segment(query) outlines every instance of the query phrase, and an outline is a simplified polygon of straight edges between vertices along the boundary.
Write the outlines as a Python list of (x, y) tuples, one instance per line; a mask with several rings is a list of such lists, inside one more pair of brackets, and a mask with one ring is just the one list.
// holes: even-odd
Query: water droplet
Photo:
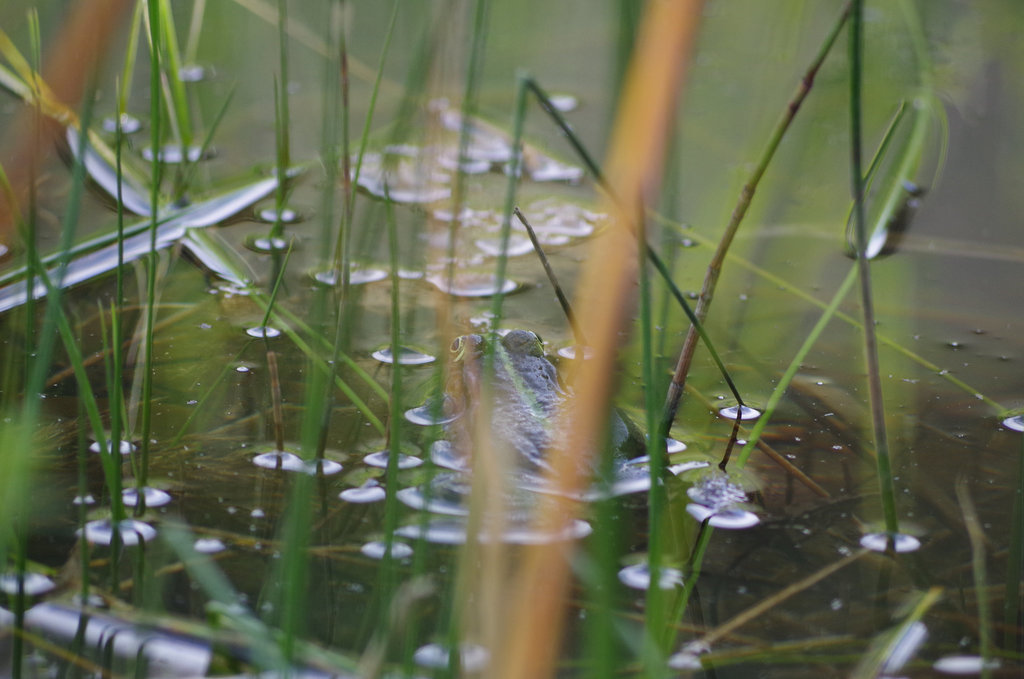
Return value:
[[(383, 559), (387, 551), (387, 544), (383, 541), (371, 541), (361, 546), (360, 550), (362, 554), (370, 558), (377, 559)], [(413, 548), (403, 542), (393, 541), (391, 547), (391, 556), (395, 559), (403, 559), (411, 557), (413, 553)]]
[(278, 469), (286, 471), (301, 472), (306, 471), (306, 462), (299, 456), (289, 452), (277, 451), (273, 451), (255, 456), (252, 461), (256, 466), (268, 469)]
[(0, 576), (0, 591), (12, 596), (17, 594), (19, 587), (19, 580), (22, 584), (22, 590), (26, 596), (38, 596), (55, 589), (56, 585), (54, 581), (43, 574), (32, 572), (27, 572), (20, 575), (16, 573), (7, 573)]
[(425, 279), (444, 293), (457, 297), (475, 298), (492, 296), (499, 293), (509, 294), (519, 289), (519, 284), (512, 280), (506, 278), (500, 288), (496, 277), (491, 274), (468, 274), (464, 273), (456, 275), (449, 286), (448, 276), (436, 274), (428, 276)]
[[(171, 502), (172, 498), (166, 491), (152, 487), (146, 486), (142, 489), (146, 507), (153, 508), (167, 505)], [(138, 505), (139, 498), (138, 489), (134, 488), (127, 488), (122, 491), (122, 500), (125, 505), (130, 507), (134, 507)]]
[[(362, 460), (368, 465), (381, 468), (387, 468), (390, 455), (389, 451), (384, 450), (366, 455)], [(397, 465), (398, 469), (408, 469), (417, 467), (423, 464), (423, 460), (419, 457), (403, 454), (398, 454)]]
[(738, 411), (740, 421), (746, 421), (756, 419), (762, 415), (761, 411), (745, 405), (741, 407), (734, 405), (720, 409), (719, 413), (720, 417), (727, 419), (736, 420)]
[[(126, 113), (120, 116), (120, 125), (122, 134), (132, 134), (141, 130), (141, 122), (135, 117)], [(104, 131), (113, 134), (117, 133), (118, 123), (118, 118), (113, 116), (105, 118), (102, 122), (102, 127)]]
[[(933, 664), (933, 668), (937, 671), (945, 674), (960, 675), (972, 675), (979, 674), (986, 668), (982, 657), (971, 655), (952, 655), (943, 657), (938, 660)], [(989, 668), (998, 668), (999, 664), (998, 660), (993, 658), (988, 663)]]
[[(126, 546), (134, 546), (142, 542), (148, 542), (156, 536), (156, 531), (150, 524), (134, 519), (125, 519), (118, 524), (117, 529), (122, 544)], [(90, 543), (100, 545), (108, 545), (112, 543), (115, 530), (112, 522), (108, 519), (87, 522), (82, 530), (76, 531), (77, 534), (83, 537)]]
[[(887, 533), (871, 533), (863, 536), (860, 541), (861, 546), (872, 551), (883, 552), (887, 551), (889, 539)], [(894, 548), (897, 553), (913, 552), (920, 548), (920, 541), (916, 538), (910, 535), (904, 534), (896, 534), (894, 542)]]
[(258, 220), (267, 223), (272, 224), (278, 222), (286, 224), (296, 223), (301, 220), (301, 215), (296, 211), (286, 207), (281, 209), (280, 214), (275, 207), (270, 207), (259, 210), (256, 214)]
[[(578, 345), (572, 345), (560, 348), (556, 352), (560, 357), (572, 360), (578, 358)], [(583, 348), (583, 357), (585, 360), (593, 357), (593, 349), (588, 346)]]
[[(467, 643), (460, 643), (459, 648), (459, 663), (463, 674), (470, 674), (479, 672), (486, 668), (490, 661), (490, 652), (484, 647), (480, 645)], [(447, 647), (440, 644), (431, 643), (418, 648), (413, 655), (414, 662), (422, 667), (437, 669), (447, 669), (450, 665), (451, 650)]]
[(266, 236), (252, 236), (245, 240), (246, 247), (252, 251), (264, 254), (278, 252), (286, 252), (293, 241), (286, 238)]
[(339, 495), (340, 499), (347, 502), (357, 504), (361, 504), (377, 502), (385, 499), (386, 495), (385, 489), (376, 484), (372, 485), (368, 483), (356, 488), (349, 488), (342, 491)]
[(1024, 432), (1024, 415), (1017, 415), (1004, 419), (1001, 424), (1008, 429), (1019, 432)]
[(245, 330), (246, 334), (253, 338), (262, 339), (273, 339), (279, 337), (282, 333), (281, 331), (275, 328), (267, 326), (256, 326)]
[[(129, 455), (137, 448), (132, 442), (125, 440), (121, 440), (118, 446), (118, 450), (121, 455)], [(90, 444), (89, 448), (90, 452), (97, 453), (101, 452), (101, 444), (97, 441), (95, 441)], [(108, 452), (112, 450), (113, 446), (113, 442), (109, 438), (106, 442)]]
[[(639, 563), (621, 569), (618, 573), (619, 580), (628, 587), (641, 590), (647, 590), (651, 583), (651, 572), (647, 563)], [(658, 580), (659, 588), (665, 590), (683, 586), (683, 572), (677, 569), (662, 566)]]
[(193, 546), (196, 552), (204, 554), (211, 554), (218, 553), (227, 549), (226, 545), (219, 539), (214, 538), (197, 538)]
[[(431, 363), (437, 360), (435, 356), (407, 347), (400, 347), (398, 354), (398, 362), (402, 365), (423, 365)], [(391, 364), (395, 363), (395, 358), (390, 347), (385, 347), (372, 352), (372, 357), (382, 363)]]
[(446, 414), (446, 408), (438, 406), (432, 403), (428, 403), (405, 411), (404, 415), (407, 421), (421, 426), (440, 425), (447, 424), (457, 419), (460, 414)]
[[(168, 144), (161, 147), (159, 154), (159, 158), (161, 162), (171, 164), (178, 164), (186, 161), (186, 155), (178, 144)], [(187, 154), (187, 162), (196, 162), (202, 159), (208, 159), (214, 155), (209, 149), (204, 156), (201, 146), (189, 146)], [(147, 147), (142, 150), (142, 154), (145, 160), (152, 162), (154, 154), (151, 147)]]

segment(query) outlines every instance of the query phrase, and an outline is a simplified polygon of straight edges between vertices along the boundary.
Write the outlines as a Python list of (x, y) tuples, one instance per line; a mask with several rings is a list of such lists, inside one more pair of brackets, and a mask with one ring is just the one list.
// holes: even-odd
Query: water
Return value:
[[(676, 425), (663, 514), (650, 522), (642, 472), (629, 498), (589, 495), (572, 501), (582, 515), (562, 530), (545, 531), (520, 521), (489, 531), (468, 521), (462, 501), (449, 517), (428, 516), (445, 498), (425, 499), (421, 489), (433, 473), (465, 472), (470, 463), (439, 441), (415, 468), (403, 457), (395, 487), (363, 456), (398, 436), (427, 449), (421, 428), (391, 419), (389, 354), (373, 354), (391, 339), (388, 219), (399, 229), (400, 344), (443, 358), (450, 338), (494, 322), (495, 294), (503, 291), (502, 325), (538, 330), (553, 347), (575, 342), (516, 219), (504, 287), (499, 291), (496, 265), (510, 149), (511, 73), (525, 67), (546, 87), (569, 95), (559, 106), (598, 161), (603, 161), (614, 97), (611, 68), (620, 18), (601, 5), (494, 3), (478, 116), (470, 141), (465, 206), (452, 206), (453, 178), (463, 65), (435, 73), (450, 101), (442, 105), (435, 90), (419, 95), (409, 139), (389, 139), (422, 26), (438, 25), (425, 6), (403, 7), (374, 115), (347, 243), (336, 240), (343, 219), (341, 163), (331, 184), (324, 171), (331, 147), (321, 139), (324, 74), (339, 72), (317, 53), (325, 21), (316, 2), (288, 7), (297, 26), (290, 48), (291, 157), (308, 169), (288, 184), (288, 205), (301, 206), (299, 222), (280, 215), (295, 246), (267, 321), (266, 308), (284, 258), (277, 243), (258, 256), (244, 248), (248, 239), (266, 238), (272, 193), (274, 29), (238, 5), (209, 3), (195, 58), (205, 66), (205, 81), (187, 84), (191, 110), (203, 113), (185, 154), (194, 154), (232, 82), (239, 88), (214, 138), (218, 155), (194, 168), (164, 167), (163, 200), (195, 206), (244, 186), (261, 186), (223, 209), (189, 212), (160, 230), (149, 482), (175, 499), (120, 528), (125, 543), (150, 542), (127, 553), (118, 580), (130, 582), (135, 558), (145, 558), (154, 614), (208, 620), (212, 597), (160, 534), (182, 524), (202, 556), (270, 626), (281, 620), (276, 593), (294, 488), (309, 492), (308, 592), (303, 638), (358, 659), (395, 609), (405, 617), (391, 629), (411, 651), (447, 636), (445, 610), (456, 592), (495, 572), (493, 561), (462, 566), (460, 545), (481, 540), (509, 573), (524, 560), (522, 548), (548, 542), (574, 551), (563, 675), (582, 670), (599, 590), (586, 568), (601, 568), (624, 636), (639, 639), (645, 594), (616, 580), (657, 531), (669, 564), (686, 564), (705, 520), (716, 529), (697, 571), (696, 594), (679, 622), (696, 637), (865, 547), (884, 553), (858, 304), (853, 293), (842, 302), (767, 421), (741, 416), (742, 438), (763, 423), (763, 443), (815, 480), (823, 496), (755, 449), (744, 470), (729, 466), (743, 497), (708, 497), (699, 480), (721, 460), (737, 411), (720, 411), (725, 386), (700, 347)], [(920, 613), (929, 634), (908, 647), (903, 672), (943, 669), (955, 653), (979, 671), (978, 598), (955, 485), (962, 477), (987, 533), (985, 591), (993, 620), (1002, 621), (1013, 501), (1017, 493), (1024, 402), (1019, 191), (1021, 128), (1020, 14), (1010, 1), (972, 6), (919, 2), (951, 135), (944, 175), (935, 179), (925, 158), (918, 182), (927, 188), (889, 255), (872, 260), (885, 403), (901, 532), (895, 557), (872, 553), (746, 622), (735, 634), (689, 653), (685, 634), (671, 648), (673, 666), (704, 661), (720, 676), (814, 676), (823, 664), (850, 675), (859, 657), (908, 618), (913, 590), (959, 592)], [(723, 268), (707, 328), (746, 401), (764, 404), (852, 264), (844, 255), (849, 190), (847, 76), (842, 48), (830, 57), (767, 173)], [(680, 172), (652, 203), (647, 226), (683, 291), (699, 291), (707, 262), (743, 183), (836, 10), (823, 4), (796, 9), (708, 3), (697, 61), (684, 97), (685, 124), (671, 148)], [(86, 512), (85, 536), (104, 560), (113, 531), (100, 455), (87, 455), (84, 488), (77, 483), (78, 442), (91, 429), (62, 349), (38, 401), (43, 424), (32, 441), (39, 474), (28, 496), (29, 558), (56, 571), (78, 563), (79, 510)], [(590, 242), (610, 226), (593, 181), (544, 113), (532, 104), (526, 124), (527, 161), (518, 199), (575, 306), (608, 307), (577, 285)], [(105, 321), (113, 295), (114, 250), (73, 261), (63, 299), (106, 427), (112, 405)], [(881, 4), (870, 9), (865, 145), (870, 158), (898, 103), (921, 92), (899, 12)], [(634, 331), (623, 335), (615, 400), (636, 410), (653, 389), (659, 403), (687, 325), (678, 310), (654, 302), (658, 385), (643, 384)], [(347, 18), (351, 66), (349, 131), (358, 142), (390, 5), (369, 3)], [(267, 469), (251, 464), (275, 436), (265, 342), (274, 335), (286, 435), (337, 452), (318, 476), (298, 456), (272, 455)], [(41, 252), (53, 252), (69, 195), (69, 173), (57, 158), (41, 160), (37, 189)], [(443, 388), (445, 368), (439, 362), (401, 371), (401, 407), (418, 424), (439, 425), (452, 415), (415, 407)], [(4, 384), (17, 384), (31, 340), (16, 315), (29, 293), (5, 288)], [(147, 233), (129, 244), (124, 329), (144, 326), (139, 304), (149, 247)], [(83, 196), (78, 240), (116, 228), (108, 181)], [(127, 111), (143, 130), (126, 148), (130, 162), (145, 169), (149, 127), (144, 68), (138, 66)], [(376, 545), (390, 520), (413, 550), (388, 589)], [(225, 261), (180, 253), (185, 231), (203, 225), (215, 230)], [(22, 2), (0, 5), (0, 22), (20, 46), (28, 45)], [(1009, 674), (1024, 634), (1012, 626), (993, 635)], [(125, 395), (140, 394), (139, 344), (126, 344)], [(334, 255), (341, 245), (351, 248), (353, 288), (343, 300)], [(146, 185), (124, 185), (128, 212), (152, 212)], [(103, 76), (95, 122), (113, 114), (113, 78)], [(12, 130), (23, 103), (0, 97), (0, 129)], [(604, 564), (598, 538), (611, 522), (622, 545)], [(56, 37), (58, 13), (41, 11), (44, 58)], [(609, 646), (616, 671), (637, 669), (631, 649)], [(342, 385), (322, 404), (307, 389), (317, 379)], [(0, 161), (11, 171), (17, 131), (0, 138)], [(141, 440), (141, 414), (129, 405), (125, 438)], [(121, 443), (117, 460), (127, 479), (139, 451)], [(109, 593), (111, 575), (106, 562), (85, 576)], [(437, 45), (468, 46), (466, 35), (441, 33)], [(171, 196), (178, 176), (193, 178), (185, 195)], [(176, 8), (182, 42), (191, 17)], [(836, 651), (818, 643), (831, 638), (850, 640)], [(230, 26), (238, 41), (210, 39)], [(567, 381), (573, 368), (569, 350), (560, 370)], [(121, 591), (118, 604), (131, 605), (135, 591)], [(384, 674), (403, 660), (387, 654)], [(339, 361), (324, 372), (339, 340)], [(24, 261), (19, 246), (4, 261)], [(323, 187), (337, 187), (328, 207)], [(384, 194), (403, 203), (385, 209)]]

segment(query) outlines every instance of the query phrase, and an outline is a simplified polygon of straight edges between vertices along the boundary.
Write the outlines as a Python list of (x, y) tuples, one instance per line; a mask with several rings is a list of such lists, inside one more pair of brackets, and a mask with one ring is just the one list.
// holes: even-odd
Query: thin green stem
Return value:
[(851, 124), (851, 177), (856, 232), (857, 265), (863, 315), (864, 343), (868, 377), (869, 399), (875, 442), (877, 470), (886, 528), (891, 543), (899, 529), (896, 511), (895, 494), (885, 419), (884, 405), (881, 383), (869, 262), (867, 255), (867, 240), (864, 205), (864, 177), (862, 171), (862, 114), (863, 8), (862, 0), (853, 0), (850, 25), (850, 90)]

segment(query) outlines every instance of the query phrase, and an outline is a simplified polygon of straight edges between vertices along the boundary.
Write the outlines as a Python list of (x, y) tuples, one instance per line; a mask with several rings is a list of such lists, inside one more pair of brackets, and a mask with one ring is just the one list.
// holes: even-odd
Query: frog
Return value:
[[(492, 402), (489, 416), (490, 443), (508, 453), (518, 470), (533, 474), (541, 474), (550, 469), (546, 453), (553, 442), (559, 407), (573, 395), (561, 383), (556, 366), (546, 356), (541, 338), (533, 330), (513, 329), (494, 340), (492, 360), (493, 370), (487, 382)], [(445, 427), (448, 439), (459, 456), (466, 457), (473, 448), (472, 435), (482, 408), (482, 381), (486, 370), (488, 339), (478, 333), (456, 337), (451, 344), (452, 360), (446, 387), (446, 399), (456, 418)], [(644, 453), (644, 436), (639, 428), (622, 410), (614, 409), (610, 421), (611, 446), (617, 462)], [(594, 456), (579, 456), (586, 460)]]

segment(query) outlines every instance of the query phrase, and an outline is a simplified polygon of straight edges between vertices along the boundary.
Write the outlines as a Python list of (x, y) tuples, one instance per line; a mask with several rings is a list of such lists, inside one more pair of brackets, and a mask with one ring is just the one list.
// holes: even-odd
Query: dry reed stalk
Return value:
[[(561, 427), (550, 459), (553, 467), (549, 482), (567, 496), (578, 492), (588, 481), (576, 456), (587, 452), (608, 414), (621, 330), (628, 323), (637, 273), (636, 239), (632, 226), (659, 186), (664, 157), (703, 4), (702, 0), (673, 0), (648, 3), (636, 42), (613, 134), (606, 175), (615, 199), (606, 198), (606, 206), (614, 225), (593, 242), (580, 285), (592, 303), (579, 307), (582, 330), (591, 342), (595, 357), (585, 363), (574, 381), (577, 397), (571, 405), (572, 414), (562, 413), (561, 421), (573, 424)], [(572, 547), (564, 542), (527, 548), (522, 566), (506, 589), (506, 605), (500, 610), (510, 626), (501, 648), (495, 649), (495, 674), (503, 678), (536, 678), (553, 676), (561, 643), (566, 600), (570, 582), (568, 557)], [(536, 529), (560, 531), (574, 518), (575, 504), (561, 495), (551, 495), (538, 509)]]

